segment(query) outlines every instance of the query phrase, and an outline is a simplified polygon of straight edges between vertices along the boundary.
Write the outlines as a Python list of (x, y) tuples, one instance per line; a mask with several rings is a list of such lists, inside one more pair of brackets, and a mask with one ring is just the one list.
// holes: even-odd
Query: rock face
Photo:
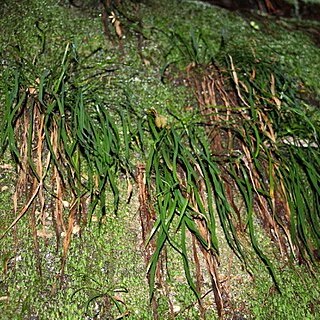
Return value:
[(205, 2), (208, 2), (214, 5), (220, 6), (230, 10), (258, 10), (272, 13), (273, 11), (275, 12), (281, 10), (286, 13), (292, 9), (292, 6), (283, 0), (238, 0), (240, 1), (234, 0), (205, 0)]
[(202, 0), (205, 2), (225, 8), (233, 11), (240, 10), (259, 10), (276, 16), (293, 17), (295, 16), (303, 19), (316, 20), (320, 20), (320, 3), (305, 3), (304, 1), (298, 0), (296, 5), (290, 4), (284, 0)]
[[(210, 3), (210, 4), (225, 8), (232, 11), (257, 10), (273, 15), (277, 16), (290, 17), (298, 17), (303, 19), (316, 20), (320, 21), (320, 3), (306, 3), (301, 0), (297, 0), (296, 5), (291, 4), (284, 0), (201, 0), (199, 1)], [(67, 3), (71, 6), (77, 8), (95, 8), (99, 6), (104, 0), (60, 0), (60, 3)], [(105, 2), (110, 3), (114, 2), (110, 0)], [(137, 0), (132, 0), (132, 2), (137, 2)]]

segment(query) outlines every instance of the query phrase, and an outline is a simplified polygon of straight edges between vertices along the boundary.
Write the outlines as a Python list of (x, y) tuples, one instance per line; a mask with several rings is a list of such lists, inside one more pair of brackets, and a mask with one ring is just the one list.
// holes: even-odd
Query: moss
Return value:
[[(197, 104), (188, 88), (178, 82), (160, 81), (167, 64), (175, 65), (177, 75), (196, 59), (199, 64), (212, 60), (224, 67), (226, 55), (232, 55), (237, 70), (251, 70), (258, 67), (259, 61), (271, 68), (275, 68), (292, 82), (292, 91), (306, 91), (309, 105), (317, 102), (309, 97), (320, 95), (320, 83), (319, 79), (320, 61), (319, 49), (307, 33), (297, 30), (302, 22), (292, 19), (276, 19), (254, 15), (244, 16), (202, 3), (194, 1), (142, 1), (137, 16), (143, 26), (142, 31), (127, 23), (122, 47), (104, 38), (99, 8), (86, 11), (59, 5), (57, 0), (23, 1), (6, 1), (2, 9), (0, 18), (3, 31), (0, 36), (1, 76), (6, 72), (10, 75), (14, 70), (24, 70), (27, 84), (34, 84), (36, 79), (46, 70), (54, 73), (53, 67), (59, 64), (67, 43), (72, 47), (74, 67), (68, 76), (68, 91), (83, 89), (85, 102), (92, 108), (99, 104), (110, 108), (110, 112), (123, 108), (134, 111), (142, 116), (154, 109), (168, 121), (169, 125), (179, 120), (183, 126), (194, 117), (192, 106)], [(116, 294), (117, 289), (126, 288), (129, 292), (122, 292), (118, 299), (123, 299), (132, 319), (151, 319), (144, 265), (137, 244), (138, 230), (133, 228), (132, 222), (136, 222), (137, 202), (134, 207), (123, 204), (118, 217), (108, 216), (100, 228), (93, 222), (82, 236), (76, 236), (71, 246), (63, 290), (58, 290), (55, 275), (59, 273), (60, 257), (55, 251), (55, 243), (41, 239), (42, 256), (50, 262), (45, 266), (43, 279), (37, 274), (33, 249), (27, 218), (21, 220), (18, 230), (20, 249), (13, 253), (13, 238), (8, 237), (1, 241), (1, 256), (12, 258), (15, 263), (1, 278), (0, 296), (10, 296), (9, 301), (0, 301), (4, 317), (17, 319), (37, 314), (42, 319), (82, 319), (86, 311), (86, 303), (95, 296), (87, 314), (93, 315), (95, 306), (103, 310), (104, 300), (97, 295)], [(285, 315), (294, 315), (297, 308), (299, 317), (317, 318), (319, 311), (319, 291), (308, 292), (308, 288), (312, 288), (312, 277), (306, 277), (305, 284), (288, 269), (281, 275), (283, 284), (287, 288), (282, 297), (276, 294), (268, 295), (273, 284), (263, 275), (252, 288), (245, 287), (235, 294), (242, 297), (249, 296), (252, 313), (259, 319), (285, 319)], [(14, 172), (4, 173), (0, 172), (0, 188), (10, 187), (0, 194), (0, 231), (13, 221), (11, 201)], [(173, 285), (177, 290), (175, 298), (181, 306), (188, 308), (183, 315), (196, 319), (200, 314), (194, 305), (196, 299), (184, 280)], [(179, 279), (184, 272), (177, 261), (169, 261), (175, 272), (174, 277)], [(164, 297), (160, 304), (164, 315), (170, 315), (168, 301)], [(303, 30), (314, 27), (319, 28), (319, 23), (304, 22)], [(214, 307), (208, 305), (208, 319), (215, 319)], [(315, 107), (308, 106), (312, 114), (319, 119), (319, 114)], [(5, 88), (5, 82), (0, 80), (0, 89)], [(291, 303), (295, 298), (295, 291), (298, 297), (295, 304)], [(4, 97), (0, 96), (1, 110)], [(181, 45), (185, 54), (181, 55)]]

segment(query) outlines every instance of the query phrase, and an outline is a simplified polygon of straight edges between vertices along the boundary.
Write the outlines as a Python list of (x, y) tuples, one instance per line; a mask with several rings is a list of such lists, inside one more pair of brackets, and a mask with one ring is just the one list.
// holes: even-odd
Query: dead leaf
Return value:
[(165, 128), (167, 124), (167, 118), (161, 115), (156, 115), (155, 122), (156, 126), (159, 128)]
[(279, 110), (281, 106), (281, 100), (279, 99), (275, 96), (272, 97), (272, 98), (276, 105)]
[(116, 33), (119, 38), (122, 38), (123, 35), (121, 27), (121, 24), (119, 20), (115, 20), (114, 24)]

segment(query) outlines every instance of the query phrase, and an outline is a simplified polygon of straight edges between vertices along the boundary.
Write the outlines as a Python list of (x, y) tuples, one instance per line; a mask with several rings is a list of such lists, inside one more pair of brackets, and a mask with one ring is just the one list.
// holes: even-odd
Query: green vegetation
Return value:
[[(78, 7), (69, 6), (66, 1), (33, 1), (5, 2), (0, 12), (4, 31), (0, 37), (1, 58), (0, 137), (1, 162), (0, 185), (0, 215), (1, 259), (0, 298), (1, 314), (4, 319), (210, 319), (317, 319), (320, 313), (319, 264), (320, 236), (319, 205), (320, 191), (319, 116), (319, 49), (305, 32), (295, 30), (295, 19), (277, 20), (256, 15), (243, 17), (209, 5), (187, 1), (149, 1), (138, 5), (125, 0), (110, 13), (95, 5), (95, 1), (85, 1)], [(112, 15), (108, 28), (101, 23), (101, 11)], [(320, 28), (318, 23), (305, 21), (305, 26)]]
[[(319, 314), (319, 305), (318, 301), (319, 297), (319, 278), (313, 278), (305, 277), (305, 273), (307, 270), (303, 267), (299, 267), (294, 270), (290, 268), (283, 268), (281, 272), (281, 286), (283, 290), (281, 295), (274, 290), (273, 289), (267, 279), (262, 276), (257, 279), (257, 291), (249, 297), (250, 303), (255, 319), (265, 319), (269, 318), (274, 319), (314, 319), (315, 315)], [(259, 299), (255, 299), (258, 295)]]

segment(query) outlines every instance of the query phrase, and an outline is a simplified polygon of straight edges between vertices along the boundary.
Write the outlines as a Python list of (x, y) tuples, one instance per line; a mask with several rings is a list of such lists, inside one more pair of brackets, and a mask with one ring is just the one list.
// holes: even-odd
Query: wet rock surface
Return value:
[(295, 18), (295, 21), (288, 25), (288, 31), (301, 31), (308, 35), (317, 46), (320, 47), (320, 24), (316, 23), (320, 21), (320, 3), (306, 3), (298, 0), (298, 5), (295, 6), (283, 0), (242, 0), (238, 1), (232, 0), (201, 0), (203, 2), (224, 8), (231, 11), (235, 11), (247, 18), (261, 19), (265, 19), (265, 15), (267, 15), (271, 18), (275, 19), (280, 18)]
[(320, 21), (320, 4), (314, 3), (306, 3), (302, 1), (298, 1), (297, 5), (293, 5), (283, 0), (230, 0), (204, 0), (202, 1), (218, 6), (225, 8), (232, 11), (258, 10), (275, 16), (290, 17), (297, 17), (302, 19), (311, 20), (315, 20)]

